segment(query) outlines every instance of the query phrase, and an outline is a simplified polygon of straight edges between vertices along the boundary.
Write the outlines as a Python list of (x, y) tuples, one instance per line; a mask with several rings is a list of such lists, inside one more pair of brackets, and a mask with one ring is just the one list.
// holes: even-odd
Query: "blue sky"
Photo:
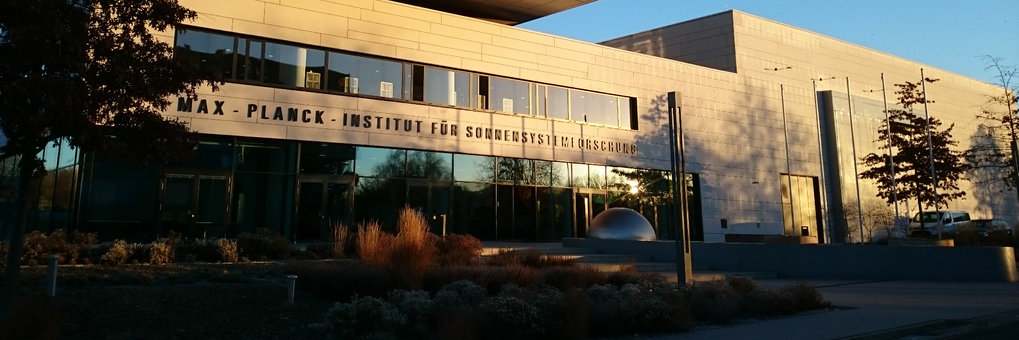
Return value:
[(523, 28), (590, 42), (597, 42), (733, 9), (787, 24), (984, 81), (997, 83), (981, 56), (988, 55), (1002, 58), (1005, 65), (1019, 65), (1019, 0), (854, 0), (850, 1), (756, 0), (600, 0), (596, 2), (519, 25)]

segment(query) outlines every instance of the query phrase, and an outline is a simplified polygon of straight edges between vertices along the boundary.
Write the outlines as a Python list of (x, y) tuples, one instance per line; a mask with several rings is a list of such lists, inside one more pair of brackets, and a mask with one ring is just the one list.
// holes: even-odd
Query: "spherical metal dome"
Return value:
[(631, 209), (627, 208), (618, 207), (616, 208), (611, 208), (598, 214), (591, 222), (591, 226), (587, 233), (588, 238), (601, 239), (624, 240), (632, 240), (647, 241), (656, 240), (656, 234), (654, 229), (647, 219), (639, 213)]

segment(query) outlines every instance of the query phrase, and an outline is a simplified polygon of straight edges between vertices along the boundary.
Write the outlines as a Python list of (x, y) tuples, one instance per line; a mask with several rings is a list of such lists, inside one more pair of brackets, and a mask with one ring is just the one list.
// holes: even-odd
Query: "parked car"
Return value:
[(1004, 221), (999, 219), (973, 219), (960, 228), (959, 230), (973, 231), (977, 236), (986, 237), (990, 233), (995, 231), (1002, 230), (1009, 235), (1012, 235), (1012, 230), (1008, 224)]
[(971, 220), (968, 212), (962, 211), (942, 211), (940, 212), (919, 212), (911, 220), (907, 230), (909, 236), (927, 236), (938, 235), (940, 229), (942, 236), (950, 236), (955, 234), (959, 227)]

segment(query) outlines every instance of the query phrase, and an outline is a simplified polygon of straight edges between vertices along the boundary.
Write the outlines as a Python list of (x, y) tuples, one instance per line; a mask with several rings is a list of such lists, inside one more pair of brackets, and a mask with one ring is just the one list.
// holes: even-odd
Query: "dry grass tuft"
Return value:
[(389, 256), (390, 256), (389, 248), (392, 242), (393, 237), (383, 231), (378, 221), (369, 221), (358, 226), (358, 232), (356, 245), (359, 257), (362, 263), (368, 266), (377, 267), (386, 267), (390, 262)]
[(349, 237), (349, 231), (346, 225), (339, 223), (332, 227), (330, 238), (331, 243), (330, 254), (331, 258), (343, 258), (346, 248), (346, 243)]
[(407, 287), (414, 287), (420, 285), (421, 278), (428, 269), (435, 264), (438, 252), (435, 238), (428, 233), (428, 225), (426, 219), (417, 211), (406, 206), (400, 211), (397, 222), (399, 232), (390, 249), (389, 266), (404, 282)]

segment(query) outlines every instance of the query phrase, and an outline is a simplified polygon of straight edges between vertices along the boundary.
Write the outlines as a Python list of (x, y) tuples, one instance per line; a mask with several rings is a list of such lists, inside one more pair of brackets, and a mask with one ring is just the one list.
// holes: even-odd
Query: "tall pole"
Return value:
[(780, 83), (780, 97), (783, 123), (784, 141), (787, 170), (786, 175), (787, 178), (788, 192), (790, 200), (790, 216), (791, 228), (790, 233), (795, 234), (797, 225), (796, 227), (795, 213), (794, 208), (797, 206), (793, 203), (794, 198), (791, 177), (791, 163), (789, 146), (787, 120), (784, 99), (784, 85)]
[[(818, 149), (820, 176), (820, 184), (819, 182), (821, 196), (822, 208), (822, 225), (827, 224), (827, 228), (824, 228), (827, 240), (827, 242), (831, 242), (831, 230), (833, 224), (827, 218), (827, 204), (829, 199), (827, 195), (827, 183), (825, 179), (824, 154), (823, 150), (821, 116), (820, 108), (818, 104), (817, 95), (817, 81), (824, 81), (826, 78), (820, 78), (816, 80), (812, 80), (812, 93), (813, 101), (816, 113), (817, 127)], [(823, 236), (819, 234), (819, 239)], [(827, 78), (827, 79), (832, 79), (835, 77)]]
[[(933, 203), (938, 221), (936, 224), (938, 225), (938, 239), (942, 239), (943, 225), (940, 220), (941, 218), (938, 202), (939, 198), (937, 190), (937, 181), (934, 163), (933, 153), (932, 134), (930, 128), (930, 120), (928, 110), (928, 102), (925, 84), (926, 80), (923, 68), (921, 68), (921, 83), (923, 95), (923, 99), (925, 118), (925, 122), (927, 133), (927, 139), (929, 158), (930, 170), (932, 185), (932, 191), (934, 195)], [(921, 220), (923, 219), (922, 214), (921, 215)], [(922, 213), (922, 204), (921, 206), (921, 211)]]
[(677, 283), (687, 285), (692, 284), (692, 263), (689, 224), (687, 213), (685, 154), (684, 138), (682, 124), (681, 103), (678, 92), (668, 92), (668, 104), (670, 128), (670, 154), (673, 179), (672, 183), (673, 201), (673, 214), (680, 220), (673, 223), (677, 254), (676, 263)]
[(855, 129), (854, 125), (852, 103), (849, 77), (847, 75), (846, 79), (848, 107), (848, 112), (850, 123), (850, 132), (852, 147), (852, 156), (856, 190), (856, 194), (858, 213), (857, 212), (860, 232), (860, 243), (864, 244), (864, 235), (862, 213), (862, 206), (860, 194), (859, 179), (857, 160), (857, 155), (855, 143)]
[[(886, 128), (888, 146), (889, 164), (894, 207), (895, 212), (892, 226), (897, 228), (897, 224), (899, 215), (899, 210), (897, 194), (893, 149), (891, 141), (892, 137), (891, 126), (892, 122), (889, 118), (884, 75), (882, 71), (881, 75), (882, 91), (885, 119), (887, 125)], [(891, 239), (891, 233), (887, 236)]]

